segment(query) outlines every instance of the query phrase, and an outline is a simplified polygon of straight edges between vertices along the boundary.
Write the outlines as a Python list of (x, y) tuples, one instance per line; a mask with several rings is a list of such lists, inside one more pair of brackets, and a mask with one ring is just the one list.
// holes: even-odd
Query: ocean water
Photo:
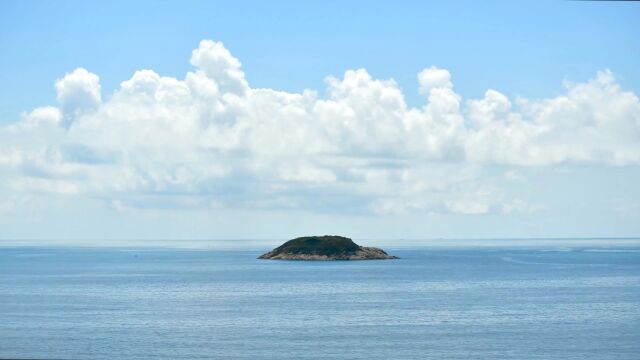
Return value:
[(84, 248), (0, 247), (0, 358), (76, 359), (480, 359), (640, 359), (640, 248), (463, 248), (417, 248), (389, 251), (401, 260), (348, 262), (300, 262), (255, 260), (262, 251), (222, 251), (157, 248)]

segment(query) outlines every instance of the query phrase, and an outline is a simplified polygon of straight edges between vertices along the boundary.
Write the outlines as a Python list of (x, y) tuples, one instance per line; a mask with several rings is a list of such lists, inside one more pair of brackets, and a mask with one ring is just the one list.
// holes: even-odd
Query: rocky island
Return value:
[(360, 246), (353, 242), (352, 239), (340, 236), (326, 236), (315, 236), (301, 237), (290, 240), (275, 249), (260, 256), (258, 259), (291, 260), (364, 260), (387, 259), (397, 259), (397, 257), (389, 255), (382, 249), (373, 247), (366, 247)]

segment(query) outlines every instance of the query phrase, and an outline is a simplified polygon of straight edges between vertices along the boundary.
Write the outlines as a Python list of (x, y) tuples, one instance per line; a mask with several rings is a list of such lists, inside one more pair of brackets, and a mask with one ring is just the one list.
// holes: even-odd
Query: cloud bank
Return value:
[(483, 214), (494, 211), (506, 213), (532, 210), (532, 206), (505, 193), (486, 168), (505, 167), (507, 182), (516, 168), (579, 164), (613, 166), (640, 165), (640, 102), (636, 94), (622, 89), (609, 69), (598, 72), (589, 82), (565, 84), (565, 94), (545, 99), (512, 99), (490, 88), (481, 99), (464, 100), (456, 93), (452, 75), (445, 69), (430, 66), (417, 75), (417, 91), (425, 97), (422, 107), (409, 107), (395, 80), (374, 79), (365, 69), (347, 70), (342, 78), (326, 77), (326, 96), (308, 89), (299, 94), (251, 87), (239, 62), (221, 42), (203, 40), (190, 56), (194, 69), (182, 79), (162, 76), (151, 70), (138, 70), (110, 96), (102, 97), (99, 76), (79, 67), (55, 82), (58, 106), (37, 108), (23, 115), (19, 121), (0, 129), (0, 211), (10, 211), (35, 197), (54, 194), (95, 198), (120, 211), (131, 209), (211, 209), (222, 208), (283, 209), (357, 213), (395, 213), (419, 211), (437, 213)]

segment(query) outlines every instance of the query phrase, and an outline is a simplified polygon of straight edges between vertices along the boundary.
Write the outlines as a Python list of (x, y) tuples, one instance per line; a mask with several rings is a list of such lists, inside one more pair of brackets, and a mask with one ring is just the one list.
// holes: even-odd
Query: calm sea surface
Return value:
[(465, 249), (422, 248), (389, 251), (403, 259), (393, 261), (325, 262), (256, 261), (260, 251), (215, 251), (170, 249), (58, 248), (0, 248), (0, 358), (85, 359), (193, 359), (629, 359), (640, 359), (640, 248), (509, 249), (505, 248)]

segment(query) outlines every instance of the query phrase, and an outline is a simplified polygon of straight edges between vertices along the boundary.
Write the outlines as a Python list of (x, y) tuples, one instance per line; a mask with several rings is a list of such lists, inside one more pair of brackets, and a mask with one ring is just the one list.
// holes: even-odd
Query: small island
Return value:
[(396, 259), (398, 258), (388, 254), (380, 248), (359, 246), (349, 238), (340, 236), (326, 236), (315, 236), (299, 237), (288, 241), (271, 251), (262, 255), (257, 259), (288, 260), (361, 260)]

